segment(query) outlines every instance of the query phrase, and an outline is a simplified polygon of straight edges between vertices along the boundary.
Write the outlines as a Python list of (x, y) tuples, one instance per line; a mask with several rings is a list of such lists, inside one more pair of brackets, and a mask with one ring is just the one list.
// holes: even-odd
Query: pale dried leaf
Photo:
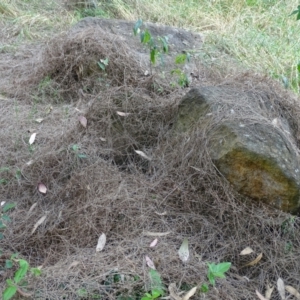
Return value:
[(106, 141), (106, 139), (102, 137), (100, 137), (100, 140), (104, 142)]
[(249, 266), (253, 266), (258, 263), (261, 259), (263, 255), (263, 253), (260, 253), (257, 257), (257, 258), (243, 266), (244, 267)]
[(177, 300), (182, 300), (182, 298), (178, 295), (177, 294), (175, 291), (177, 290), (176, 285), (175, 283), (171, 283), (168, 288), (170, 295), (171, 299), (174, 300), (172, 299)]
[(157, 212), (154, 213), (160, 216), (168, 215), (167, 214), (167, 212), (165, 211), (161, 213)]
[(154, 232), (144, 231), (143, 234), (147, 236), (155, 236), (159, 237), (167, 235), (171, 233), (171, 231), (165, 232)]
[(277, 283), (277, 287), (278, 293), (279, 293), (282, 300), (285, 300), (285, 286), (283, 280), (280, 278), (278, 278)]
[(182, 243), (179, 250), (178, 251), (179, 258), (184, 262), (184, 263), (188, 261), (189, 255), (188, 240), (189, 239), (185, 238)]
[(42, 183), (39, 183), (38, 186), (39, 193), (40, 192), (44, 194), (46, 194), (47, 190), (46, 186)]
[(150, 268), (155, 270), (156, 269), (154, 264), (152, 260), (147, 256), (145, 256), (146, 264), (147, 262), (148, 267), (150, 267)]
[(156, 239), (155, 239), (151, 242), (150, 247), (155, 247), (157, 245), (158, 241), (157, 237)]
[(39, 219), (34, 226), (33, 230), (32, 230), (31, 234), (33, 234), (40, 225), (45, 221), (47, 216), (45, 215)]
[(46, 115), (47, 114), (50, 114), (53, 109), (53, 107), (52, 106), (48, 106), (45, 110)]
[(265, 298), (268, 300), (270, 300), (274, 289), (274, 286), (272, 286), (268, 284), (267, 287), (265, 294)]
[(31, 145), (34, 143), (36, 136), (37, 133), (33, 133), (30, 137), (29, 142), (30, 146)]
[(151, 160), (151, 158), (144, 153), (145, 152), (138, 150), (136, 150), (134, 151), (142, 157), (148, 160)]
[(87, 127), (87, 119), (83, 116), (79, 116), (79, 118), (78, 119), (82, 126), (85, 128)]
[(182, 298), (182, 300), (188, 300), (195, 294), (197, 290), (197, 286), (195, 286), (195, 287), (189, 290)]
[(119, 116), (125, 117), (130, 115), (130, 113), (120, 112), (121, 111), (116, 111)]
[(96, 252), (102, 251), (106, 243), (106, 237), (105, 233), (102, 233), (99, 238), (98, 241), (96, 248)]
[(79, 265), (80, 262), (78, 261), (73, 261), (68, 268), (68, 270), (69, 270), (74, 267), (77, 267), (75, 266)]
[(1, 206), (5, 206), (4, 205), (6, 202), (7, 201), (2, 201), (1, 204)]
[(277, 126), (279, 125), (279, 121), (278, 118), (274, 118), (272, 121), (272, 125)]
[(37, 206), (37, 202), (33, 204), (30, 208), (28, 212), (29, 212), (29, 213), (33, 211), (33, 209)]
[(26, 165), (28, 165), (28, 166), (32, 164), (33, 162), (33, 160), (31, 160), (27, 162)]
[(285, 286), (285, 289), (292, 295), (299, 300), (300, 300), (300, 294), (296, 289), (291, 286)]
[(256, 293), (259, 299), (262, 300), (269, 300), (267, 299), (261, 294), (256, 290)]
[(42, 118), (39, 118), (35, 119), (35, 122), (40, 123), (45, 119)]
[(247, 255), (253, 252), (252, 248), (248, 247), (245, 248), (245, 249), (241, 251), (240, 255)]

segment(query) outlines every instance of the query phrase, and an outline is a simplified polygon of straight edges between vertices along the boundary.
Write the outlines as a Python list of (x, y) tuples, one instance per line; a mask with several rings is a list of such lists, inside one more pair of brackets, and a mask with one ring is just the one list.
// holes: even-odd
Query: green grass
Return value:
[[(291, 89), (299, 93), (299, 74), (297, 70), (297, 65), (300, 60), (300, 21), (296, 22), (296, 16), (288, 16), (297, 8), (298, 0), (188, 0), (184, 1), (172, 0), (154, 0), (150, 1), (144, 0), (124, 0), (98, 1), (98, 5), (95, 9), (89, 8), (77, 8), (69, 9), (60, 1), (17, 0), (11, 1), (5, 0), (0, 3), (0, 14), (7, 30), (18, 37), (18, 43), (25, 41), (34, 41), (42, 39), (69, 27), (73, 23), (86, 16), (112, 17), (133, 20), (141, 18), (145, 21), (157, 22), (195, 30), (205, 35), (205, 43), (202, 50), (204, 55), (216, 60), (233, 59), (239, 62), (246, 70), (250, 69), (256, 72), (269, 75), (279, 80), (285, 79)], [(0, 50), (7, 52), (9, 48), (7, 44), (3, 43)]]

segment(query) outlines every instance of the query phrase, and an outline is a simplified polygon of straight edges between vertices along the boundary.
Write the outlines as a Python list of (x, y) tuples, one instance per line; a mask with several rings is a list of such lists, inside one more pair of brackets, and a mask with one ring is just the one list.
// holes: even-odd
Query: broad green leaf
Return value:
[(152, 291), (152, 298), (154, 298), (154, 299), (159, 297), (161, 294), (160, 290), (154, 289)]
[(151, 36), (150, 32), (146, 29), (141, 36), (141, 41), (144, 45), (145, 44), (149, 43), (152, 37)]
[[(105, 71), (105, 65), (103, 63), (99, 62), (97, 63), (100, 68), (104, 71)], [(74, 144), (74, 146), (75, 146), (75, 145)], [(75, 151), (75, 150), (74, 149), (74, 151)]]
[(214, 286), (215, 284), (215, 279), (214, 275), (210, 272), (209, 271), (207, 276), (208, 278), (210, 283)]
[(297, 67), (298, 72), (300, 73), (300, 62), (298, 62)]
[(20, 267), (17, 271), (14, 276), (14, 279), (15, 283), (19, 283), (26, 275), (29, 265), (27, 261), (22, 259), (19, 259), (19, 263)]
[(162, 37), (158, 39), (161, 41), (163, 50), (164, 53), (168, 53), (168, 38), (166, 37)]
[(298, 8), (291, 13), (290, 16), (296, 14), (297, 14), (297, 16), (296, 20), (300, 20), (300, 5), (298, 5)]
[(0, 229), (5, 229), (7, 227), (2, 223), (4, 222), (0, 221)]
[(143, 23), (143, 22), (140, 18), (135, 24), (133, 28), (134, 35), (136, 36), (138, 34), (139, 30)]
[(175, 63), (177, 64), (181, 64), (185, 63), (187, 59), (187, 55), (184, 53), (180, 54), (178, 54), (175, 58)]
[(207, 284), (202, 284), (200, 290), (200, 291), (205, 293), (208, 292), (209, 288)]
[(150, 279), (151, 283), (151, 290), (155, 290), (159, 291), (162, 296), (164, 295), (164, 286), (161, 279), (160, 275), (156, 270), (152, 269), (150, 269), (149, 274)]
[(7, 215), (3, 214), (2, 217), (3, 220), (9, 222), (11, 221), (10, 217)]
[(4, 290), (2, 295), (3, 299), (4, 300), (8, 300), (12, 298), (15, 294), (17, 290), (17, 287), (13, 285), (8, 286), (5, 290)]
[[(229, 270), (231, 266), (231, 263), (229, 262), (223, 262), (225, 263), (220, 263), (216, 265), (215, 265), (213, 273), (215, 274), (223, 274)], [(215, 275), (217, 276), (219, 275)]]
[(30, 271), (34, 276), (40, 276), (42, 272), (41, 271), (39, 268), (31, 268)]
[(2, 209), (3, 213), (7, 212), (9, 210), (15, 207), (17, 205), (14, 203), (6, 203)]
[(5, 268), (8, 269), (9, 269), (13, 267), (13, 262), (10, 260), (6, 260), (5, 263)]
[(151, 49), (150, 54), (150, 59), (151, 63), (155, 64), (156, 60), (157, 51), (156, 47), (155, 47)]

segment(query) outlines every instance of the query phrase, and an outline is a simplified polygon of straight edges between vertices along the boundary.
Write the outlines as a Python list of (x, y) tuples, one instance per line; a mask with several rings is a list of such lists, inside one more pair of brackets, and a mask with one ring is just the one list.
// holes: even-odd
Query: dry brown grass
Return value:
[[(1, 200), (18, 203), (11, 215), (12, 221), (5, 232), (5, 238), (1, 244), (5, 257), (17, 252), (34, 266), (43, 265), (43, 275), (37, 279), (28, 278), (30, 289), (34, 294), (33, 299), (92, 299), (93, 294), (101, 295), (102, 299), (117, 299), (117, 295), (129, 295), (138, 299), (149, 282), (144, 255), (152, 257), (166, 286), (173, 282), (180, 286), (187, 284), (193, 286), (206, 282), (207, 262), (232, 262), (232, 267), (225, 279), (217, 280), (217, 286), (207, 293), (207, 299), (255, 299), (255, 289), (263, 291), (268, 282), (275, 283), (278, 277), (299, 290), (300, 219), (250, 201), (235, 194), (215, 169), (207, 150), (208, 132), (214, 128), (214, 123), (209, 124), (206, 131), (195, 130), (189, 134), (175, 134), (172, 127), (176, 117), (177, 104), (186, 90), (169, 88), (169, 81), (141, 75), (141, 69), (124, 42), (98, 29), (94, 32), (86, 31), (84, 36), (59, 36), (45, 44), (21, 51), (17, 58), (7, 54), (2, 56), (0, 89), (7, 94), (1, 98), (1, 166), (9, 167), (10, 171), (3, 174), (9, 183), (0, 187)], [(292, 95), (284, 91), (275, 83), (267, 78), (252, 74), (243, 74), (231, 66), (221, 69), (213, 65), (206, 69), (200, 62), (198, 72), (202, 81), (193, 84), (226, 86), (260, 95), (266, 94), (273, 99), (279, 112), (284, 108), (295, 124), (294, 129), (298, 135), (300, 109)], [(177, 252), (185, 236), (189, 240), (191, 256), (187, 264), (180, 262)], [(110, 62), (105, 75), (91, 67), (96, 57), (109, 57)], [(158, 245), (152, 250), (148, 246), (153, 239), (147, 232), (170, 232), (159, 239)], [(95, 252), (98, 237), (103, 231), (107, 236), (107, 244), (102, 252)], [(262, 260), (252, 268), (242, 266), (260, 253), (264, 253)], [(238, 253), (247, 246), (251, 246), (256, 253), (252, 257), (242, 257)], [(36, 190), (40, 181), (48, 187), (47, 195), (43, 195)], [(45, 222), (31, 235), (34, 224), (43, 216), (47, 216)], [(89, 123), (86, 129), (78, 123), (78, 115), (84, 115)], [(28, 139), (32, 132), (37, 132), (36, 142), (29, 148)], [(140, 157), (134, 150), (144, 151), (152, 160), (148, 161)], [(5, 280), (13, 273), (4, 271), (0, 285), (3, 290)], [(80, 154), (85, 154), (87, 158), (79, 158), (72, 145), (78, 145)], [(89, 294), (80, 298), (79, 289), (85, 289)], [(117, 111), (131, 113), (126, 117), (118, 116)], [(42, 116), (45, 120), (38, 125), (34, 120)], [(122, 280), (114, 281), (114, 275), (122, 275)], [(22, 175), (18, 180), (15, 176), (19, 169)], [(204, 295), (198, 294), (197, 299), (204, 299)], [(275, 291), (273, 299), (280, 299)], [(245, 108), (248, 103), (238, 103)], [(37, 207), (29, 211), (35, 202)]]

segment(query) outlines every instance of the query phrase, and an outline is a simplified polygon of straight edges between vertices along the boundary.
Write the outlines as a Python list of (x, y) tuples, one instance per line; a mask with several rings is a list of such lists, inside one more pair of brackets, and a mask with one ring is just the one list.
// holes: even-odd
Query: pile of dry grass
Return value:
[[(10, 216), (12, 220), (7, 229), (1, 247), (6, 257), (18, 251), (32, 266), (43, 265), (43, 274), (39, 280), (28, 278), (34, 299), (91, 299), (96, 294), (105, 299), (116, 299), (120, 295), (136, 297), (145, 291), (145, 283), (149, 282), (145, 254), (152, 258), (166, 286), (173, 282), (180, 286), (193, 286), (207, 282), (207, 262), (232, 262), (232, 267), (226, 278), (217, 281), (217, 286), (208, 292), (209, 299), (254, 299), (256, 289), (263, 291), (268, 283), (275, 283), (278, 277), (299, 290), (300, 254), (299, 219), (240, 197), (234, 193), (215, 169), (207, 150), (207, 134), (196, 129), (189, 134), (173, 134), (172, 125), (176, 117), (176, 108), (183, 92), (179, 90), (162, 94), (152, 77), (141, 77), (140, 67), (122, 42), (99, 30), (69, 37), (59, 37), (50, 42), (40, 54), (32, 57), (7, 73), (7, 78), (14, 78), (10, 86), (19, 98), (2, 100), (1, 165), (9, 167), (10, 171), (4, 174), (8, 183), (1, 187), (1, 198), (18, 204)], [(223, 81), (211, 71), (206, 78), (211, 83), (230, 86), (255, 93), (267, 93), (277, 96), (294, 120), (300, 109), (288, 99), (288, 95), (270, 81), (250, 75), (242, 77), (238, 75)], [(44, 93), (44, 101), (40, 104), (24, 102), (19, 95), (33, 95), (38, 89), (41, 79), (50, 77), (49, 86), (59, 94), (60, 103), (53, 101), (53, 94)], [(177, 251), (185, 236), (189, 241), (191, 256), (186, 265), (180, 261)], [(102, 252), (95, 252), (98, 237), (103, 231), (107, 236), (107, 244)], [(110, 59), (104, 76), (96, 69), (95, 59)], [(153, 239), (149, 232), (164, 233), (153, 250), (148, 246)], [(30, 148), (27, 142), (28, 130), (38, 132), (36, 141)], [(263, 259), (253, 267), (242, 267), (254, 258), (263, 252)], [(251, 246), (255, 252), (251, 258), (238, 255), (247, 246)], [(37, 186), (41, 181), (49, 189), (45, 195), (37, 192)], [(84, 115), (89, 123), (85, 129), (78, 121), (78, 115)], [(44, 215), (46, 220), (32, 233), (35, 223)], [(41, 113), (45, 120), (38, 126), (34, 121)], [(151, 160), (144, 159), (134, 151), (143, 151)], [(48, 114), (46, 100), (51, 101), (52, 109)], [(1, 276), (5, 279), (12, 275), (5, 271)], [(21, 177), (14, 178), (17, 171), (21, 173)], [(80, 297), (83, 290), (88, 294)], [(22, 68), (32, 65), (30, 70)], [(81, 153), (87, 158), (79, 158)]]

